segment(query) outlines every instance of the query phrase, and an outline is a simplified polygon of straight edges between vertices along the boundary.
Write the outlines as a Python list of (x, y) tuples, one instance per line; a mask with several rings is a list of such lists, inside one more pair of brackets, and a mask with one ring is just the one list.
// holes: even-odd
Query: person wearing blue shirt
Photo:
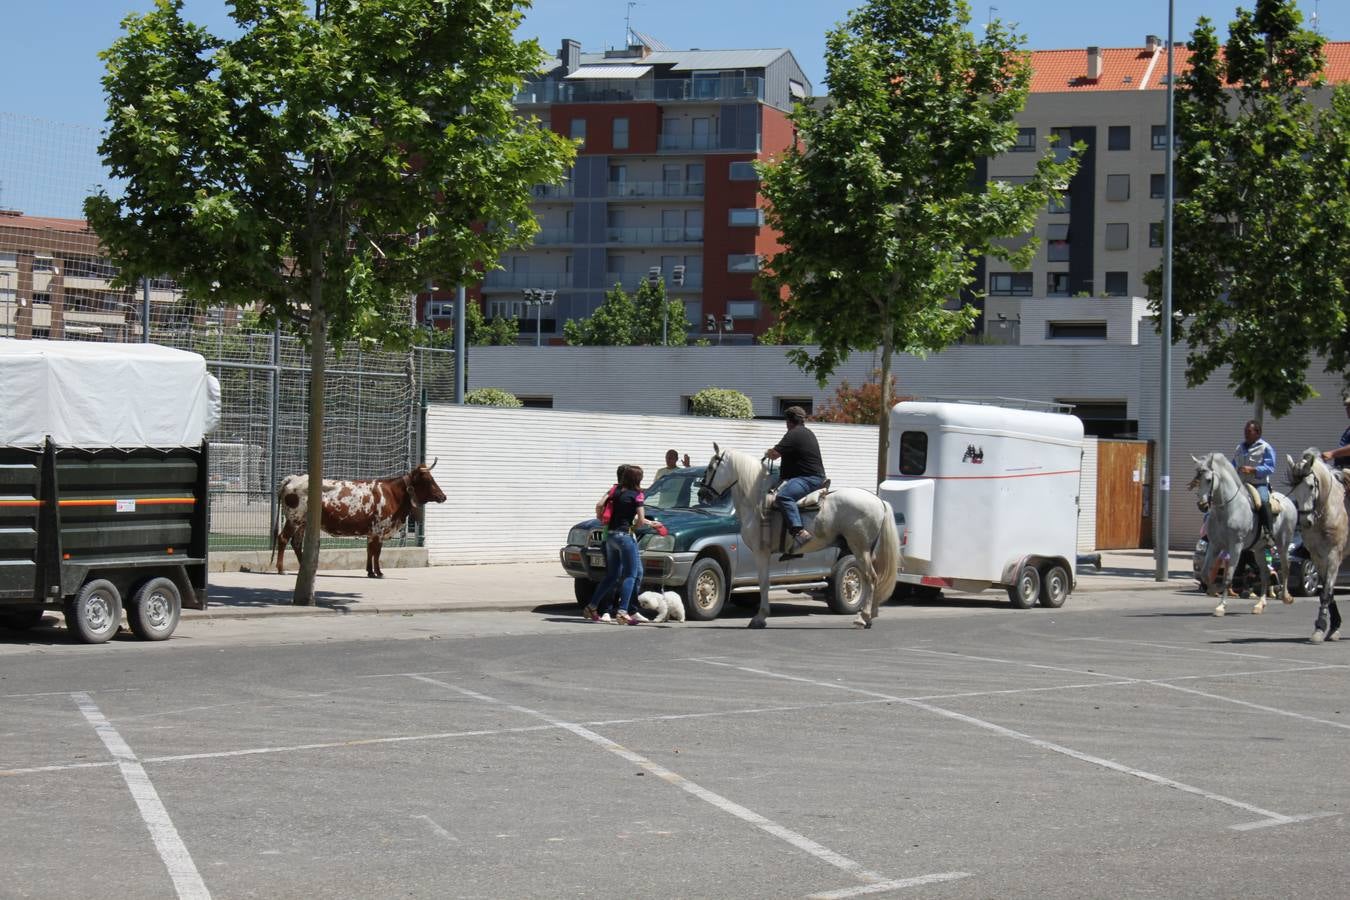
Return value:
[[(1350, 427), (1347, 427), (1340, 437), (1338, 449), (1323, 451), (1321, 455), (1324, 460), (1339, 469), (1350, 468)], [(1343, 394), (1343, 402), (1348, 419), (1350, 417), (1350, 392)]]
[(1271, 531), (1270, 502), (1270, 479), (1275, 469), (1275, 452), (1273, 447), (1262, 438), (1262, 425), (1255, 420), (1248, 420), (1244, 426), (1244, 440), (1237, 446), (1233, 461), (1239, 475), (1244, 482), (1255, 487), (1260, 497), (1259, 519), (1262, 535), (1269, 541)]

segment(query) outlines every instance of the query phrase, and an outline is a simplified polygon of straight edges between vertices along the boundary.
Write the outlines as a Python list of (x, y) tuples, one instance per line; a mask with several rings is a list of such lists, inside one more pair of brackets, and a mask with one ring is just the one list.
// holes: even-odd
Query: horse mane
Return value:
[(722, 451), (723, 460), (730, 463), (736, 474), (738, 482), (749, 487), (757, 484), (759, 480), (767, 475), (769, 468), (763, 463), (762, 459), (758, 459), (749, 453), (725, 447)]

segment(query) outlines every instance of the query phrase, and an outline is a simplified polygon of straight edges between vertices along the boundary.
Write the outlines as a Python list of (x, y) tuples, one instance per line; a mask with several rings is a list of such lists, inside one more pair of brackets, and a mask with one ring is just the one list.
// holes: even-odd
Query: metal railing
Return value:
[(728, 76), (719, 78), (623, 79), (528, 80), (514, 98), (517, 105), (539, 104), (638, 101), (669, 101), (712, 102), (730, 100), (764, 100), (764, 78), (750, 76)]
[(683, 243), (702, 243), (704, 230), (700, 227), (670, 227), (652, 226), (650, 227), (623, 227), (606, 229), (606, 238), (609, 243), (628, 244), (660, 244)]
[(706, 184), (702, 181), (608, 181), (607, 196), (613, 198), (633, 197), (638, 198), (703, 198)]
[(532, 288), (553, 289), (570, 288), (572, 284), (572, 273), (537, 273), (493, 271), (486, 274), (483, 283), (484, 290), (502, 290)]

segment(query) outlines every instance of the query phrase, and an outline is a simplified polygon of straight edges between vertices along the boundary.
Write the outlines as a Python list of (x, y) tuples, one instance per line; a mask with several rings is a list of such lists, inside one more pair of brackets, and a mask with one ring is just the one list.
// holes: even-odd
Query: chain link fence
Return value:
[[(308, 356), (298, 338), (260, 329), (253, 311), (199, 307), (170, 280), (157, 279), (133, 288), (112, 288), (116, 273), (81, 215), (82, 199), (102, 186), (116, 192), (98, 162), (98, 131), (0, 112), (0, 338), (155, 343), (201, 353), (222, 387), (222, 420), (210, 437), (212, 550), (254, 550), (270, 547), (276, 519), (275, 493), (281, 477), (306, 471), (309, 379)], [(399, 352), (363, 349), (354, 344), (329, 350), (326, 362), (324, 453), (326, 478), (377, 478), (403, 474), (422, 461), (424, 402), (453, 399), (454, 352), (421, 347)], [(419, 542), (415, 524), (389, 542), (394, 545)], [(364, 545), (362, 540), (340, 542), (325, 537), (325, 546)], [(412, 316), (411, 298), (403, 314)]]

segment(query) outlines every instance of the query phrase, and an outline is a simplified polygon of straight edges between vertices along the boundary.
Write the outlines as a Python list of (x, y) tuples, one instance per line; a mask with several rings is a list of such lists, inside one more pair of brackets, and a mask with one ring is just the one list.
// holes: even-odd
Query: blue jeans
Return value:
[(606, 574), (593, 593), (589, 606), (601, 611), (608, 609), (610, 593), (618, 586), (618, 612), (627, 612), (642, 576), (642, 566), (635, 538), (627, 532), (611, 533), (605, 544)]
[(824, 484), (825, 476), (799, 476), (787, 480), (780, 485), (776, 501), (782, 510), (790, 532), (794, 533), (802, 528), (802, 523), (797, 501), (809, 493), (818, 489)]
[(1260, 498), (1260, 506), (1258, 510), (1258, 520), (1268, 529), (1272, 529), (1273, 525), (1270, 515), (1270, 496), (1271, 490), (1270, 485), (1268, 483), (1254, 485)]

